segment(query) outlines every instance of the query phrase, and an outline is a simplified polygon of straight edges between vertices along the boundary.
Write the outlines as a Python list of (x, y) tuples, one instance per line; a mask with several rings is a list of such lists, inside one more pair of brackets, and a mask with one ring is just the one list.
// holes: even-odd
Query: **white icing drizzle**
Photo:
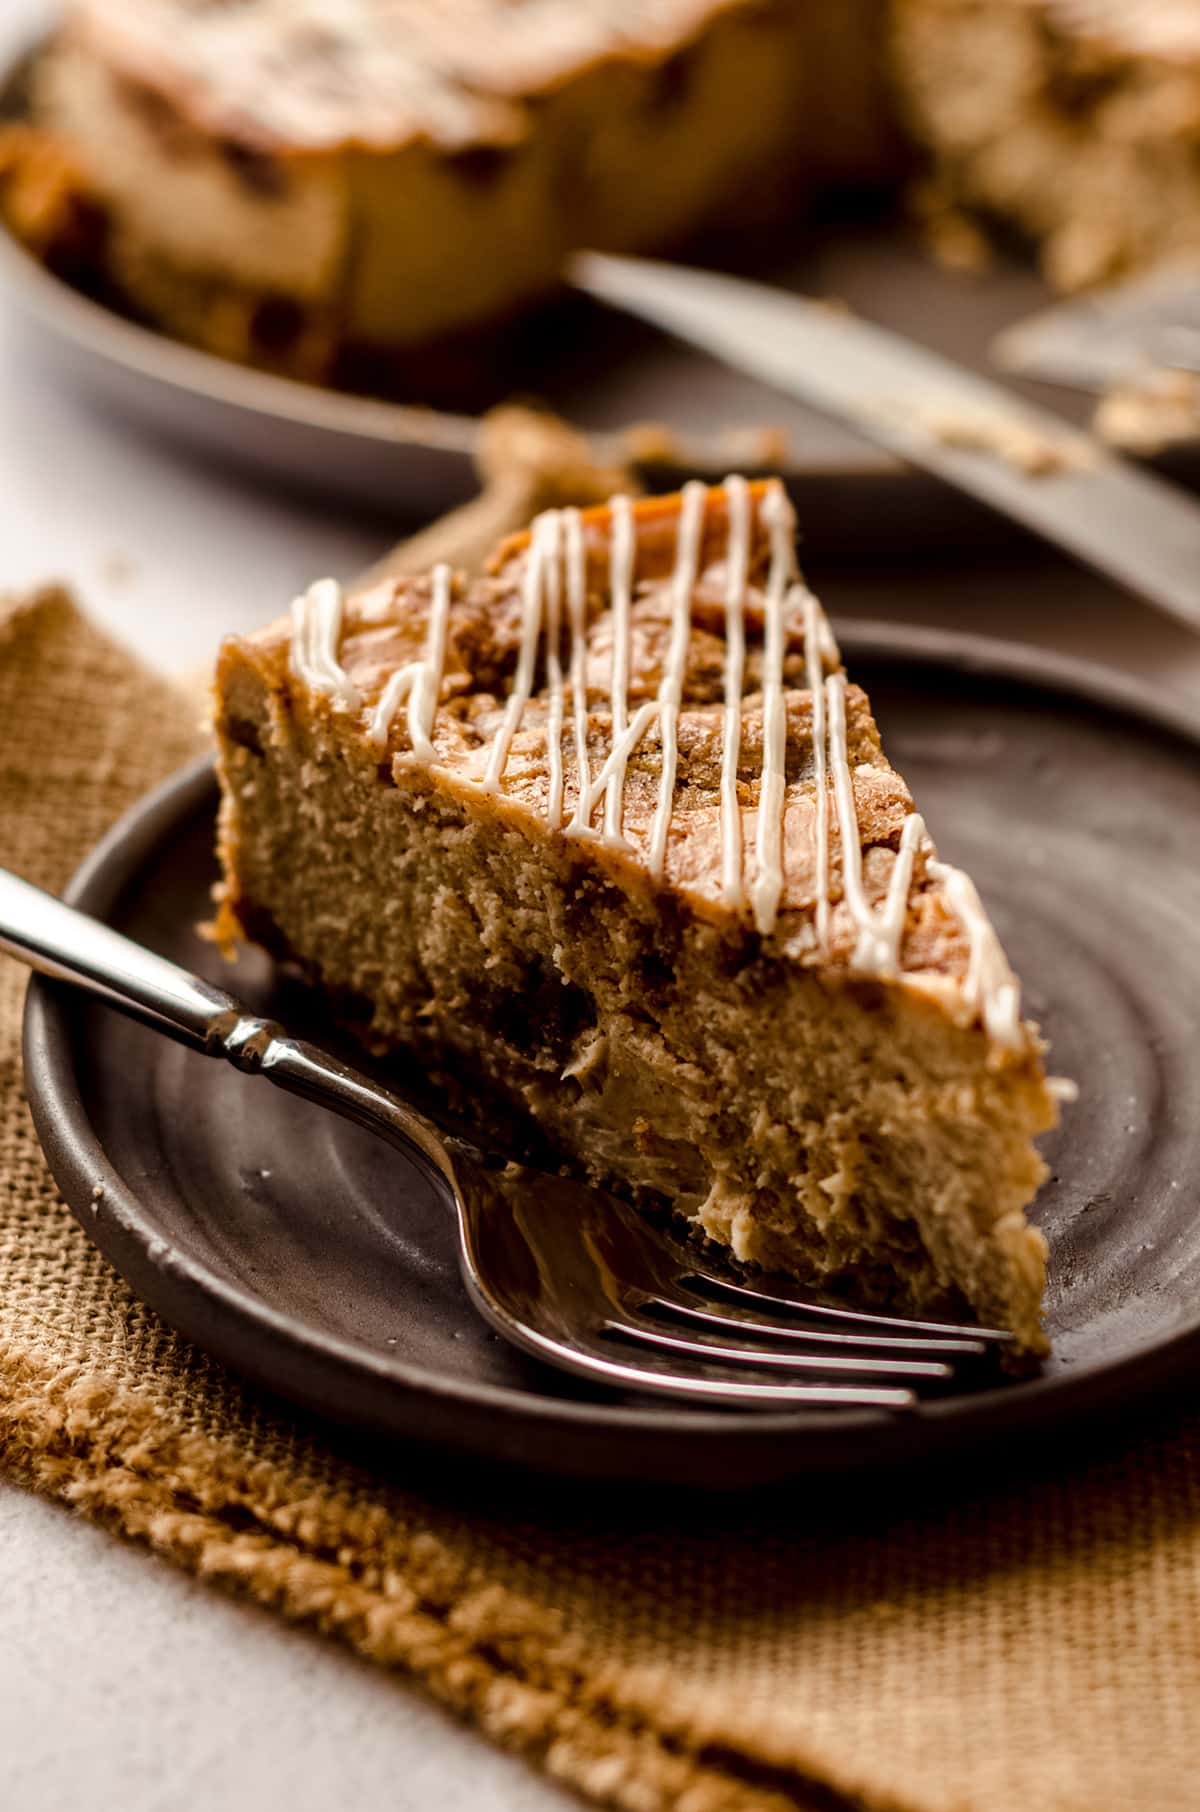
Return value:
[[(859, 937), (850, 964), (858, 972), (886, 978), (898, 974), (916, 854), (930, 847), (923, 818), (915, 810), (905, 819), (886, 896), (880, 908), (871, 907), (863, 889), (861, 836), (847, 747), (844, 675), (836, 672), (821, 680), (823, 614), (815, 600), (805, 599), (806, 660), (813, 701), (813, 738), (817, 809), (817, 949), (829, 954), (829, 866), (826, 821), (826, 754), (833, 787), (841, 852), (843, 896)], [(1024, 1047), (1019, 987), (973, 883), (962, 871), (929, 859), (926, 873), (944, 887), (947, 903), (963, 925), (969, 943), (968, 972), (963, 985), (963, 1001), (997, 1043), (1015, 1051)]]
[(722, 899), (731, 909), (742, 910), (746, 899), (743, 878), (741, 814), (737, 785), (742, 729), (742, 704), (745, 662), (745, 604), (749, 573), (752, 510), (748, 485), (743, 477), (732, 475), (724, 480), (729, 523), (726, 562), (724, 700), (720, 816), (722, 859)]
[(414, 756), (421, 761), (430, 762), (437, 758), (432, 736), (444, 667), (446, 639), (452, 581), (451, 567), (439, 563), (432, 571), (430, 613), (423, 659), (405, 665), (390, 677), (368, 723), (367, 737), (378, 750), (386, 747), (396, 714), (407, 700), (407, 728)]
[(311, 690), (330, 699), (335, 710), (354, 710), (361, 706), (361, 695), (338, 660), (343, 614), (343, 595), (341, 587), (335, 579), (323, 579), (313, 583), (303, 595), (296, 598), (292, 604), (291, 671)]
[(1020, 1011), (1020, 989), (973, 882), (963, 871), (933, 859), (926, 864), (929, 876), (943, 886), (947, 901), (966, 930), (969, 946), (968, 972), (963, 985), (964, 1000), (969, 1009), (980, 1016), (987, 1032), (999, 1044), (1013, 1050), (1023, 1048), (1024, 1041)]
[[(545, 512), (533, 524), (523, 584), (520, 645), (513, 685), (489, 753), (483, 790), (497, 792), (532, 692), (543, 631), (546, 638), (548, 824), (561, 827), (564, 795), (562, 744), (567, 682), (562, 663), (563, 604), (566, 609), (577, 793), (568, 833), (592, 837), (591, 816), (602, 797), (605, 804), (602, 844), (623, 849), (622, 812), (628, 760), (653, 723), (660, 724), (662, 770), (647, 856), (650, 873), (662, 877), (676, 788), (679, 724), (707, 502), (706, 487), (693, 481), (681, 497), (674, 568), (670, 581), (671, 635), (657, 696), (627, 716), (636, 538), (632, 504), (622, 496), (610, 504), (611, 738), (609, 754), (593, 777), (588, 754), (586, 545), (579, 511)], [(848, 750), (845, 676), (837, 670), (838, 650), (818, 601), (796, 577), (793, 510), (780, 483), (767, 488), (758, 513), (771, 545), (764, 606), (763, 750), (752, 905), (755, 926), (764, 936), (774, 928), (784, 887), (787, 723), (784, 672), (789, 612), (803, 611), (807, 684), (811, 695), (815, 804), (815, 927), (818, 953), (830, 955), (831, 884), (829, 797), (836, 809), (843, 897), (857, 934), (851, 968), (884, 978), (898, 974), (917, 852), (931, 850), (923, 819), (915, 810), (905, 818), (884, 901), (873, 907), (864, 888), (860, 826)], [(745, 621), (754, 509), (746, 481), (735, 476), (726, 480), (729, 526), (726, 560), (724, 696), (720, 804), (722, 900), (744, 908), (742, 828), (737, 779), (743, 724)], [(973, 883), (963, 871), (929, 857), (926, 871), (963, 927), (970, 948), (962, 1002), (998, 1045), (1024, 1049), (1019, 988)], [(440, 564), (431, 575), (430, 616), (423, 657), (392, 674), (368, 719), (368, 738), (385, 747), (397, 712), (407, 700), (409, 737), (416, 760), (435, 760), (433, 731), (444, 666), (452, 583), (450, 568)], [(315, 583), (292, 607), (291, 667), (298, 679), (342, 710), (361, 707), (360, 693), (338, 661), (344, 599), (335, 580)]]
[(513, 737), (519, 728), (532, 690), (542, 626), (545, 572), (552, 549), (557, 555), (558, 533), (558, 512), (548, 511), (536, 518), (533, 525), (524, 582), (522, 632), (516, 673), (500, 726), (493, 740), (483, 784), (485, 792), (496, 793), (506, 767)]
[[(628, 848), (622, 829), (623, 800), (629, 759), (655, 720), (661, 724), (662, 773), (647, 859), (651, 874), (661, 879), (673, 805), (678, 752), (677, 729), (691, 628), (691, 600), (697, 578), (707, 498), (707, 488), (697, 480), (685, 487), (681, 502), (675, 566), (671, 581), (672, 623), (667, 657), (657, 699), (640, 705), (631, 722), (628, 718), (628, 679), (632, 644), (631, 619), (635, 542), (632, 507), (627, 496), (611, 500), (610, 588), (612, 649), (610, 695), (612, 739), (609, 755), (594, 779), (586, 779), (586, 760), (580, 762), (579, 792), (570, 829), (575, 835), (589, 836), (591, 815), (601, 795), (605, 796), (605, 815), (599, 841), (609, 848)], [(583, 746), (586, 754), (586, 715)]]
[(846, 685), (844, 676), (840, 673), (829, 676), (825, 683), (825, 696), (828, 725), (828, 750), (836, 810), (841, 859), (843, 896), (858, 933), (858, 942), (852, 960), (852, 967), (869, 972), (884, 973), (890, 959), (876, 913), (867, 900), (863, 887), (861, 841), (852, 775), (848, 760), (845, 699)]
[(546, 674), (548, 695), (546, 745), (549, 785), (547, 819), (551, 829), (560, 829), (562, 822), (563, 789), (562, 733), (565, 704), (563, 671), (561, 661), (562, 572), (562, 516), (556, 512), (547, 517), (547, 550), (545, 570), (546, 612)]
[[(625, 772), (629, 758), (651, 725), (659, 717), (661, 709), (659, 701), (647, 701), (641, 705), (619, 741), (614, 744), (596, 776), (590, 782), (581, 796), (580, 809), (586, 826), (597, 803), (615, 777), (620, 779), (623, 789)], [(615, 847), (625, 847), (623, 840), (619, 840)]]
[[(631, 637), (630, 624), (634, 565), (636, 546), (632, 505), (628, 496), (616, 496), (610, 502), (610, 587), (612, 622), (611, 716), (614, 751), (624, 736), (627, 720), (627, 695)], [(623, 848), (622, 811), (625, 765), (632, 750), (631, 744), (620, 763), (614, 765), (607, 787), (602, 842), (611, 847)]]
[(421, 662), (410, 662), (391, 675), (370, 717), (367, 732), (369, 740), (378, 751), (386, 747), (395, 717), (400, 707), (411, 695), (422, 666)]
[(431, 602), (424, 657), (419, 665), (416, 679), (409, 697), (408, 712), (408, 730), (414, 754), (422, 761), (432, 761), (436, 755), (432, 735), (443, 673), (452, 576), (449, 565), (441, 563), (434, 567), (431, 577)]
[(658, 694), (660, 743), (662, 757), (658, 799), (647, 859), (651, 875), (660, 880), (664, 872), (667, 841), (674, 800), (678, 755), (678, 725), (691, 631), (691, 600), (697, 579), (708, 489), (698, 480), (686, 484), (681, 497), (675, 566), (671, 583), (671, 632), (667, 659)]
[(566, 578), (566, 600), (570, 634), (570, 678), (578, 794), (569, 829), (576, 833), (588, 827), (584, 809), (589, 780), (588, 721), (586, 679), (587, 643), (586, 612), (586, 554), (581, 515), (577, 508), (567, 508), (563, 513)]
[(829, 945), (830, 890), (824, 656), (820, 627), (824, 622), (824, 614), (814, 594), (806, 590), (803, 601), (806, 669), (812, 712), (812, 744), (814, 764), (815, 925), (818, 952), (827, 953)]
[(755, 924), (764, 936), (773, 929), (784, 884), (783, 851), (783, 821), (786, 798), (786, 710), (783, 686), (785, 619), (788, 582), (794, 575), (794, 511), (781, 484), (776, 479), (768, 485), (761, 508), (761, 519), (769, 530), (771, 553), (765, 600), (765, 641), (763, 663), (763, 750), (756, 846), (758, 872), (752, 894)]
[(878, 972), (885, 975), (893, 975), (899, 972), (901, 944), (906, 921), (916, 853), (927, 841), (926, 825), (922, 816), (914, 810), (905, 821), (885, 900), (876, 920), (875, 936), (881, 961)]
[(859, 936), (850, 963), (855, 970), (882, 977), (894, 976), (898, 971), (900, 944), (904, 928), (916, 851), (925, 835), (924, 821), (915, 811), (906, 818), (886, 897), (880, 909), (870, 906), (863, 887), (861, 839), (851, 770), (848, 762), (845, 701), (846, 683), (843, 674), (835, 673), (824, 682), (828, 727), (829, 763), (833, 781), (841, 851), (843, 895)]

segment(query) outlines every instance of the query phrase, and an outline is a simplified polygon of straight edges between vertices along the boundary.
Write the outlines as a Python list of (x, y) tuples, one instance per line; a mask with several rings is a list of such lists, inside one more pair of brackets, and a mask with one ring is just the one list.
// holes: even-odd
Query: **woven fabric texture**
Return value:
[[(484, 1474), (426, 1477), (427, 1464), (393, 1459), (389, 1475), (222, 1372), (143, 1309), (94, 1249), (54, 1192), (22, 1096), (19, 1041), (25, 971), (0, 958), (0, 1464), (12, 1476), (290, 1618), (329, 1631), (378, 1664), (417, 1678), (436, 1695), (582, 1793), (634, 1812), (870, 1807), (875, 1812), (1192, 1812), (1200, 1805), (1200, 1422), (1184, 1417), (1142, 1432), (1107, 1433), (1014, 1479), (898, 1480), (834, 1499), (801, 1483), (763, 1502), (570, 1493)], [(0, 862), (55, 890), (126, 805), (200, 747), (194, 704), (145, 672), (83, 620), (63, 594), (47, 593), (0, 612)]]

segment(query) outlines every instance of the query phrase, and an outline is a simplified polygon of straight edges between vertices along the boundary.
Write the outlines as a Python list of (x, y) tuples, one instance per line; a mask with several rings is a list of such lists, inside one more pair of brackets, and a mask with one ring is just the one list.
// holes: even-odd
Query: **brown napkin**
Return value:
[[(50, 1184), (21, 1094), (19, 1043), (24, 971), (0, 960), (0, 1461), (10, 1474), (285, 1615), (332, 1632), (378, 1664), (414, 1675), (489, 1733), (587, 1794), (635, 1812), (858, 1806), (909, 1812), (1193, 1812), (1200, 1804), (1200, 1428), (1191, 1417), (1134, 1439), (1107, 1434), (1021, 1478), (886, 1479), (837, 1496), (801, 1480), (763, 1501), (574, 1494), (476, 1469), (449, 1481), (409, 1455), (393, 1458), (391, 1477), (218, 1369), (142, 1309), (89, 1244)], [(124, 806), (197, 749), (193, 706), (134, 664), (54, 593), (0, 611), (0, 861), (55, 889)]]

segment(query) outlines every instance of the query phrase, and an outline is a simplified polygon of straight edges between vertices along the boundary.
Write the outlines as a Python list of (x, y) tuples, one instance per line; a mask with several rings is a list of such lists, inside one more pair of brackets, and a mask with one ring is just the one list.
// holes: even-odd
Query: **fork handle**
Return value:
[(76, 985), (155, 1029), (204, 1054), (225, 1059), (244, 1072), (261, 1075), (287, 1091), (320, 1104), (384, 1136), (407, 1151), (416, 1151), (454, 1183), (450, 1159), (437, 1129), (392, 1094), (310, 1042), (291, 1037), (279, 1023), (256, 1016), (231, 995), (15, 875), (0, 868), (0, 949), (47, 977)]
[(0, 870), (0, 948), (45, 976), (75, 984), (193, 1048), (206, 1051), (225, 1036), (231, 1021), (244, 1016), (244, 1010), (232, 996), (6, 870)]

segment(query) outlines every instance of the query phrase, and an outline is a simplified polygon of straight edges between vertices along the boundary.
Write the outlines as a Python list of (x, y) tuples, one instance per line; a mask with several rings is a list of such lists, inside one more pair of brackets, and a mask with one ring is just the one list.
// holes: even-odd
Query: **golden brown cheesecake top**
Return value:
[(782, 486), (731, 479), (719, 490), (691, 484), (679, 497), (634, 504), (620, 497), (600, 509), (549, 511), (498, 549), (485, 576), (467, 577), (441, 565), (423, 577), (385, 580), (346, 599), (334, 580), (320, 581), (294, 603), (292, 618), (225, 647), (219, 683), (229, 714), (239, 668), (248, 664), (269, 689), (280, 737), (302, 724), (331, 735), (383, 778), (416, 791), (431, 786), (534, 837), (555, 837), (629, 886), (658, 889), (707, 922), (756, 933), (788, 959), (909, 985), (938, 1001), (959, 1024), (982, 1023), (998, 1053), (1036, 1050), (1034, 1031), (1020, 1020), (1018, 987), (970, 879), (939, 860), (903, 781), (886, 760), (865, 694), (847, 681), (825, 614), (795, 567), (793, 513)]
[(115, 71), (169, 99), (182, 117), (206, 132), (266, 150), (332, 149), (353, 144), (386, 149), (424, 138), (445, 149), (518, 142), (529, 128), (525, 99), (549, 94), (560, 83), (592, 65), (623, 61), (641, 65), (665, 60), (687, 46), (718, 14), (754, 7), (756, 0), (207, 0), (69, 0), (69, 30)]

